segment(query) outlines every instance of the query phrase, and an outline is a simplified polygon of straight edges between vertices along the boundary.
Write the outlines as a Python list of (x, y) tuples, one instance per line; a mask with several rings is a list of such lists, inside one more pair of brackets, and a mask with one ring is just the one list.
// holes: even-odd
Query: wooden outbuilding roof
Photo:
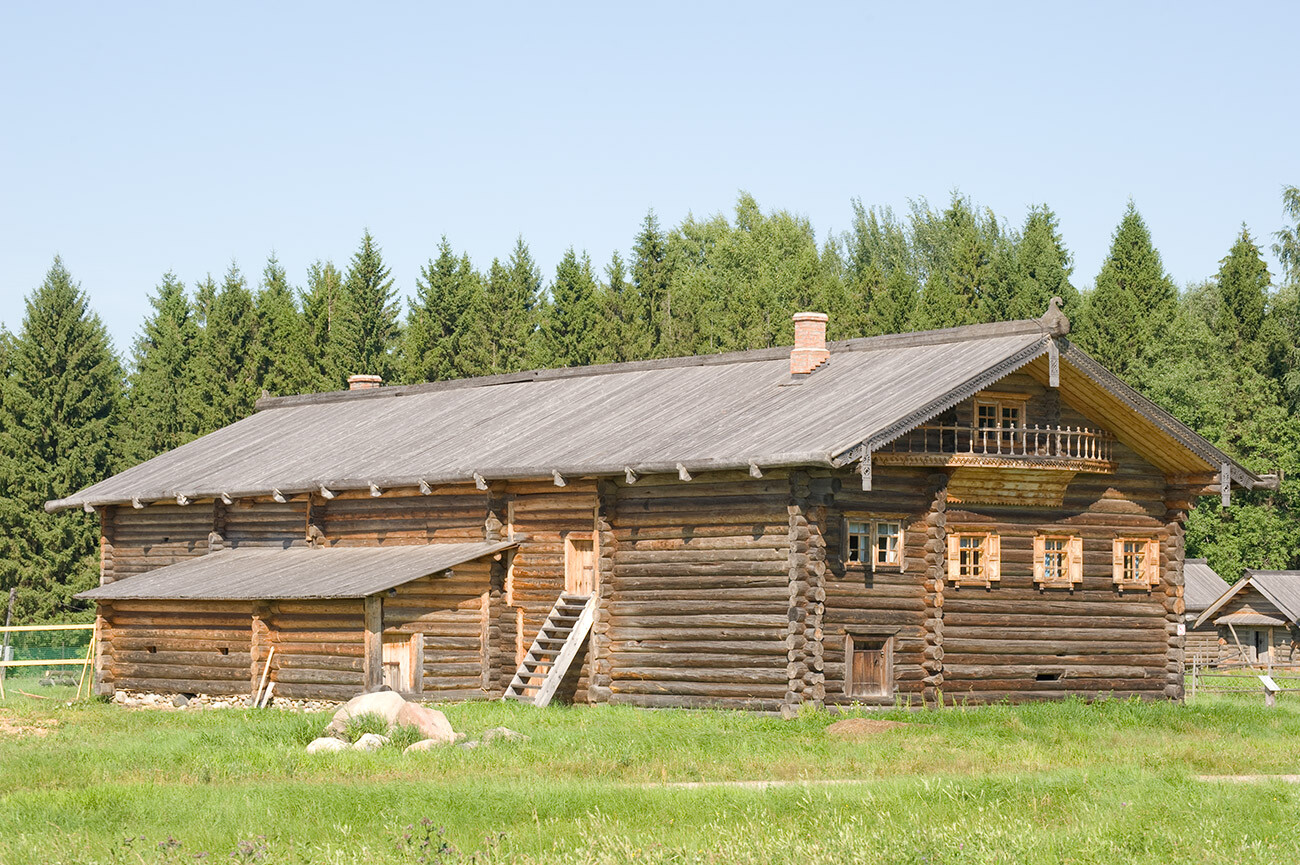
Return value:
[[(1250, 589), (1257, 591), (1287, 617), (1290, 623), (1300, 623), (1300, 571), (1282, 571), (1246, 570), (1243, 577), (1211, 604), (1197, 619), (1196, 626), (1207, 620), (1219, 621), (1214, 615), (1233, 598)], [(1224, 622), (1247, 624), (1241, 619), (1224, 616)], [(1285, 624), (1277, 621), (1255, 623), (1258, 624)]]
[(340, 599), (364, 598), (518, 545), (520, 537), (510, 541), (494, 543), (449, 543), (372, 547), (314, 548), (245, 548), (218, 551), (79, 593), (77, 598), (101, 601), (124, 600), (223, 600)]
[(1229, 590), (1229, 584), (1210, 567), (1206, 559), (1200, 558), (1194, 558), (1185, 560), (1184, 569), (1184, 598), (1186, 613), (1200, 613), (1210, 606)]
[(1061, 393), (1115, 432), (1121, 441), (1168, 473), (1204, 477), (1229, 465), (1232, 483), (1249, 488), (1261, 481), (1184, 425), (1128, 387), (1063, 337), (1060, 312), (1053, 317), (828, 343), (831, 359), (808, 376), (791, 376), (788, 348), (576, 368), (556, 369), (407, 386), (263, 399), (254, 415), (45, 506), (50, 509), (209, 498), (419, 486), (469, 481), (590, 476), (739, 469), (754, 472), (780, 466), (838, 466), (852, 463), (1022, 367), (1047, 381), (1049, 354), (1058, 355)]

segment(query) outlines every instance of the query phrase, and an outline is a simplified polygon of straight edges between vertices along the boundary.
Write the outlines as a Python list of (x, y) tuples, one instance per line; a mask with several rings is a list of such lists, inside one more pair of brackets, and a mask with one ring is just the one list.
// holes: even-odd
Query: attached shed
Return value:
[(46, 506), (93, 509), (103, 521), (101, 587), (83, 595), (100, 606), (99, 689), (246, 690), (274, 647), (271, 677), (286, 696), (344, 696), (393, 672), (409, 690), (442, 698), (499, 698), (792, 711), (796, 706), (1022, 700), (1111, 694), (1176, 699), (1182, 695), (1184, 601), (1183, 522), (1197, 498), (1267, 484), (1120, 381), (1068, 340), (1069, 323), (1055, 305), (1040, 319), (826, 343), (824, 314), (797, 315), (795, 348), (512, 374), (394, 388), (361, 377), (357, 390), (261, 400), (257, 414)]
[(1300, 571), (1279, 571), (1247, 570), (1241, 579), (1214, 601), (1197, 619), (1198, 628), (1209, 624), (1216, 628), (1219, 646), (1218, 662), (1254, 665), (1293, 665), (1300, 662)]
[(1186, 644), (1185, 649), (1188, 664), (1195, 659), (1201, 664), (1217, 663), (1220, 648), (1218, 628), (1210, 621), (1198, 623), (1200, 616), (1230, 589), (1229, 584), (1213, 570), (1203, 558), (1186, 559), (1184, 567), (1184, 588)]

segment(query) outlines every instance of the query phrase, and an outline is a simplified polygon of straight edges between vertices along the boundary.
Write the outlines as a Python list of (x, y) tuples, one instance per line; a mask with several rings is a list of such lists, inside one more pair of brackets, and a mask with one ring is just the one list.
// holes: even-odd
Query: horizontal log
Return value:
[(154, 679), (193, 679), (213, 681), (226, 681), (249, 680), (249, 666), (246, 664), (241, 667), (229, 667), (183, 664), (130, 663), (114, 660), (112, 665), (114, 674), (118, 679), (147, 678)]
[(253, 658), (249, 652), (234, 652), (224, 655), (217, 651), (173, 651), (161, 650), (154, 652), (134, 650), (126, 650), (119, 646), (113, 652), (113, 663), (118, 664), (135, 664), (237, 669), (242, 669), (246, 672)]
[(714, 653), (691, 652), (669, 653), (633, 653), (615, 652), (610, 655), (611, 667), (615, 670), (625, 671), (667, 669), (705, 669), (717, 671), (770, 669), (774, 671), (784, 671), (786, 654), (773, 652), (757, 655), (720, 652)]
[(241, 681), (225, 680), (167, 678), (154, 678), (119, 675), (115, 677), (114, 683), (118, 689), (167, 694), (243, 695), (251, 692), (251, 684), (248, 676)]
[(278, 692), (282, 683), (305, 685), (331, 685), (352, 687), (358, 691), (364, 686), (364, 674), (359, 671), (338, 670), (309, 668), (283, 668), (278, 670), (273, 678)]

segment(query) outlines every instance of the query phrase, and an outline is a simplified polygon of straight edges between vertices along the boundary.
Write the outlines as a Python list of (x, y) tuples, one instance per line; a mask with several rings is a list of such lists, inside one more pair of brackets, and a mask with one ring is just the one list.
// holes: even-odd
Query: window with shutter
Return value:
[(1112, 564), (1113, 568), (1113, 581), (1119, 588), (1148, 589), (1159, 584), (1159, 568), (1158, 541), (1150, 538), (1128, 538), (1115, 538), (1113, 542)]
[(1000, 579), (1000, 537), (993, 533), (958, 532), (948, 535), (948, 579), (954, 586), (974, 585), (987, 587)]
[(1082, 538), (1072, 536), (1043, 534), (1034, 537), (1034, 580), (1041, 588), (1054, 587), (1072, 588), (1082, 581)]

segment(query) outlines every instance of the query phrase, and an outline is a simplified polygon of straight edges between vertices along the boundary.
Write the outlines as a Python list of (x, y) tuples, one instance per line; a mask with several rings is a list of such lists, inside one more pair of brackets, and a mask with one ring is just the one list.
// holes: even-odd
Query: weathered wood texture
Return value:
[(612, 523), (613, 559), (606, 563), (609, 601), (602, 606), (598, 632), (608, 636), (609, 682), (599, 673), (594, 685), (609, 689), (609, 702), (648, 706), (709, 706), (774, 710), (784, 705), (791, 677), (802, 674), (786, 655), (798, 641), (790, 636), (790, 480), (783, 472), (755, 480), (742, 473), (697, 475), (688, 483), (667, 475), (644, 478), (633, 485), (619, 483)]
[(380, 498), (355, 494), (344, 495), (330, 501), (318, 501), (316, 507), (321, 515), (319, 523), (329, 546), (369, 546), (395, 544), (417, 544), (481, 540), (484, 536), (484, 525), (488, 512), (487, 494), (471, 484), (434, 488), (432, 495), (422, 496), (416, 490), (399, 492), (406, 495), (389, 493)]
[[(515, 613), (514, 646), (512, 674), (522, 655), (521, 648), (530, 645), (565, 586), (565, 536), (571, 532), (592, 533), (595, 528), (597, 489), (595, 481), (571, 480), (562, 488), (550, 483), (511, 483), (506, 487), (509, 497), (507, 510), (510, 532), (526, 535), (513, 557), (507, 580), (507, 602)], [(573, 664), (578, 672), (557, 692), (557, 699), (564, 701), (588, 702), (589, 672), (585, 653)]]
[(347, 699), (364, 689), (365, 652), (364, 605), (360, 599), (343, 600), (279, 601), (271, 602), (269, 626), (275, 653), (272, 663), (271, 680), (277, 682), (275, 694), (287, 698), (314, 698)]
[(123, 601), (101, 604), (100, 682), (106, 686), (111, 684), (114, 688), (171, 693), (241, 694), (250, 692), (252, 606), (248, 603)]
[(239, 499), (224, 508), (225, 530), (222, 534), (227, 548), (250, 547), (276, 547), (305, 546), (307, 542), (306, 528), (309, 502), (305, 496), (282, 503), (267, 499)]
[(118, 506), (106, 508), (101, 528), (101, 582), (105, 584), (186, 560), (208, 552), (208, 540), (213, 524), (213, 507), (211, 502), (182, 506), (174, 504), (156, 504), (140, 509)]
[(422, 692), (425, 698), (437, 700), (480, 699), (489, 695), (484, 682), (490, 680), (489, 653), (485, 638), (485, 619), (492, 578), (492, 560), (487, 558), (454, 567), (451, 577), (431, 576), (399, 587), (383, 599), (383, 634), (424, 634)]

